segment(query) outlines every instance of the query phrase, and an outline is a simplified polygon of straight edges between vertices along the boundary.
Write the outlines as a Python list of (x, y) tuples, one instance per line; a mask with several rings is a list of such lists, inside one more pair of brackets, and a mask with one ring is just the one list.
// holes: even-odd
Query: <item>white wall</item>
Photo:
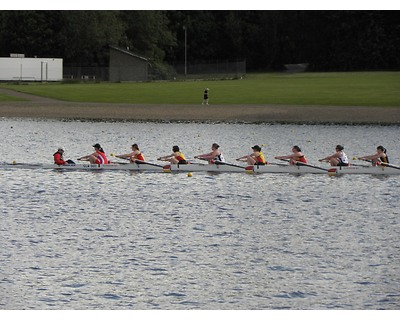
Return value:
[(63, 59), (53, 58), (0, 58), (0, 81), (61, 81), (63, 78)]

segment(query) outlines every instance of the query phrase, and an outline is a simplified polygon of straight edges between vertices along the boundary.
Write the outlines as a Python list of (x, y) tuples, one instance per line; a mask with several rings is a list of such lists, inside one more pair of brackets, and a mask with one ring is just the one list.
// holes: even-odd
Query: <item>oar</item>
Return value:
[[(163, 166), (156, 164), (151, 163), (139, 160), (135, 160), (134, 163), (139, 164), (144, 164), (157, 167), (161, 167), (162, 168)], [(124, 157), (120, 157), (116, 155), (112, 154), (110, 155), (121, 159), (127, 160), (131, 160)], [(125, 164), (125, 165), (129, 163), (117, 163), (120, 164)], [(118, 162), (113, 162), (116, 163)]]
[[(120, 157), (112, 153), (111, 152), (110, 156), (118, 158), (118, 159), (129, 160), (129, 159), (124, 157)], [(126, 165), (130, 163), (128, 162), (129, 163), (125, 162), (117, 162), (113, 161), (109, 163), (115, 164)]]
[[(305, 166), (321, 170), (328, 172), (330, 172), (329, 169), (323, 168), (318, 166), (307, 164), (309, 163), (298, 162), (300, 161), (295, 161), (295, 165), (300, 166)], [(278, 160), (285, 161), (289, 161), (291, 160), (285, 159), (280, 159)]]
[[(380, 162), (379, 166), (380, 165), (381, 165), (393, 168), (400, 170), (400, 166), (393, 165), (385, 162)], [(353, 160), (358, 160), (365, 161), (371, 163), (373, 162), (370, 160), (365, 159), (361, 159), (357, 157), (353, 157)]]
[(239, 168), (243, 169), (247, 168), (242, 166), (236, 165), (231, 163), (223, 162), (217, 160), (217, 161), (214, 162), (215, 164), (220, 165), (225, 165)]
[(130, 159), (125, 157), (121, 157), (112, 153), (111, 152), (110, 156), (125, 160), (130, 160)]
[(139, 160), (135, 160), (135, 163), (138, 164), (144, 164), (157, 167), (162, 168), (164, 167), (161, 165), (151, 163)]

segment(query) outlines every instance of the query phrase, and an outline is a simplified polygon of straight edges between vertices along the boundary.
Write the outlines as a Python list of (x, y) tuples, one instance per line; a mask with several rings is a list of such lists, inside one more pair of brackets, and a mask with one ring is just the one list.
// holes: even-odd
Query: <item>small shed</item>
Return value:
[(110, 47), (109, 70), (109, 81), (113, 82), (128, 81), (147, 81), (148, 77), (149, 61), (145, 58), (137, 55), (129, 51), (130, 50), (112, 46)]
[(10, 54), (10, 57), (0, 57), (0, 81), (62, 81), (63, 75), (63, 59), (57, 58), (25, 58), (25, 54)]

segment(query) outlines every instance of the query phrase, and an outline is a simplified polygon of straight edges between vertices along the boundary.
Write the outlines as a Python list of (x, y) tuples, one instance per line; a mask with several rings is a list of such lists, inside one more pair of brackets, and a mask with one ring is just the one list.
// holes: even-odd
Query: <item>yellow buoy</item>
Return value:
[(188, 177), (192, 177), (193, 175), (190, 171), (187, 175)]
[(13, 160), (12, 163), (14, 165), (17, 163), (16, 160)]

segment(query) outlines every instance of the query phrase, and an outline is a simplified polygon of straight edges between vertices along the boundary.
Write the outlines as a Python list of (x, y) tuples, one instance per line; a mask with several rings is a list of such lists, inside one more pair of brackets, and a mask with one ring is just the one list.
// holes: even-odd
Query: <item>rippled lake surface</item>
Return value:
[[(0, 291), (0, 309), (225, 309), (399, 309), (400, 305), (400, 187), (400, 177), (304, 175), (249, 175), (240, 173), (220, 174), (194, 173), (193, 177), (182, 174), (119, 172), (63, 172), (40, 170), (10, 169), (0, 171), (1, 212)], [(249, 153), (254, 144), (263, 144), (269, 161), (276, 155), (289, 154), (292, 144), (300, 145), (311, 163), (318, 164), (317, 159), (333, 153), (336, 144), (344, 144), (349, 157), (373, 153), (377, 145), (383, 144), (389, 151), (392, 163), (400, 164), (399, 126), (367, 126), (171, 123), (73, 122), (20, 119), (0, 119), (0, 162), (51, 162), (53, 154), (59, 145), (66, 149), (66, 158), (74, 159), (92, 152), (92, 144), (100, 142), (108, 154), (129, 152), (131, 143), (137, 142), (149, 161), (170, 153), (172, 145), (178, 144), (189, 159), (199, 153), (208, 152), (213, 141), (219, 143), (228, 161)]]

